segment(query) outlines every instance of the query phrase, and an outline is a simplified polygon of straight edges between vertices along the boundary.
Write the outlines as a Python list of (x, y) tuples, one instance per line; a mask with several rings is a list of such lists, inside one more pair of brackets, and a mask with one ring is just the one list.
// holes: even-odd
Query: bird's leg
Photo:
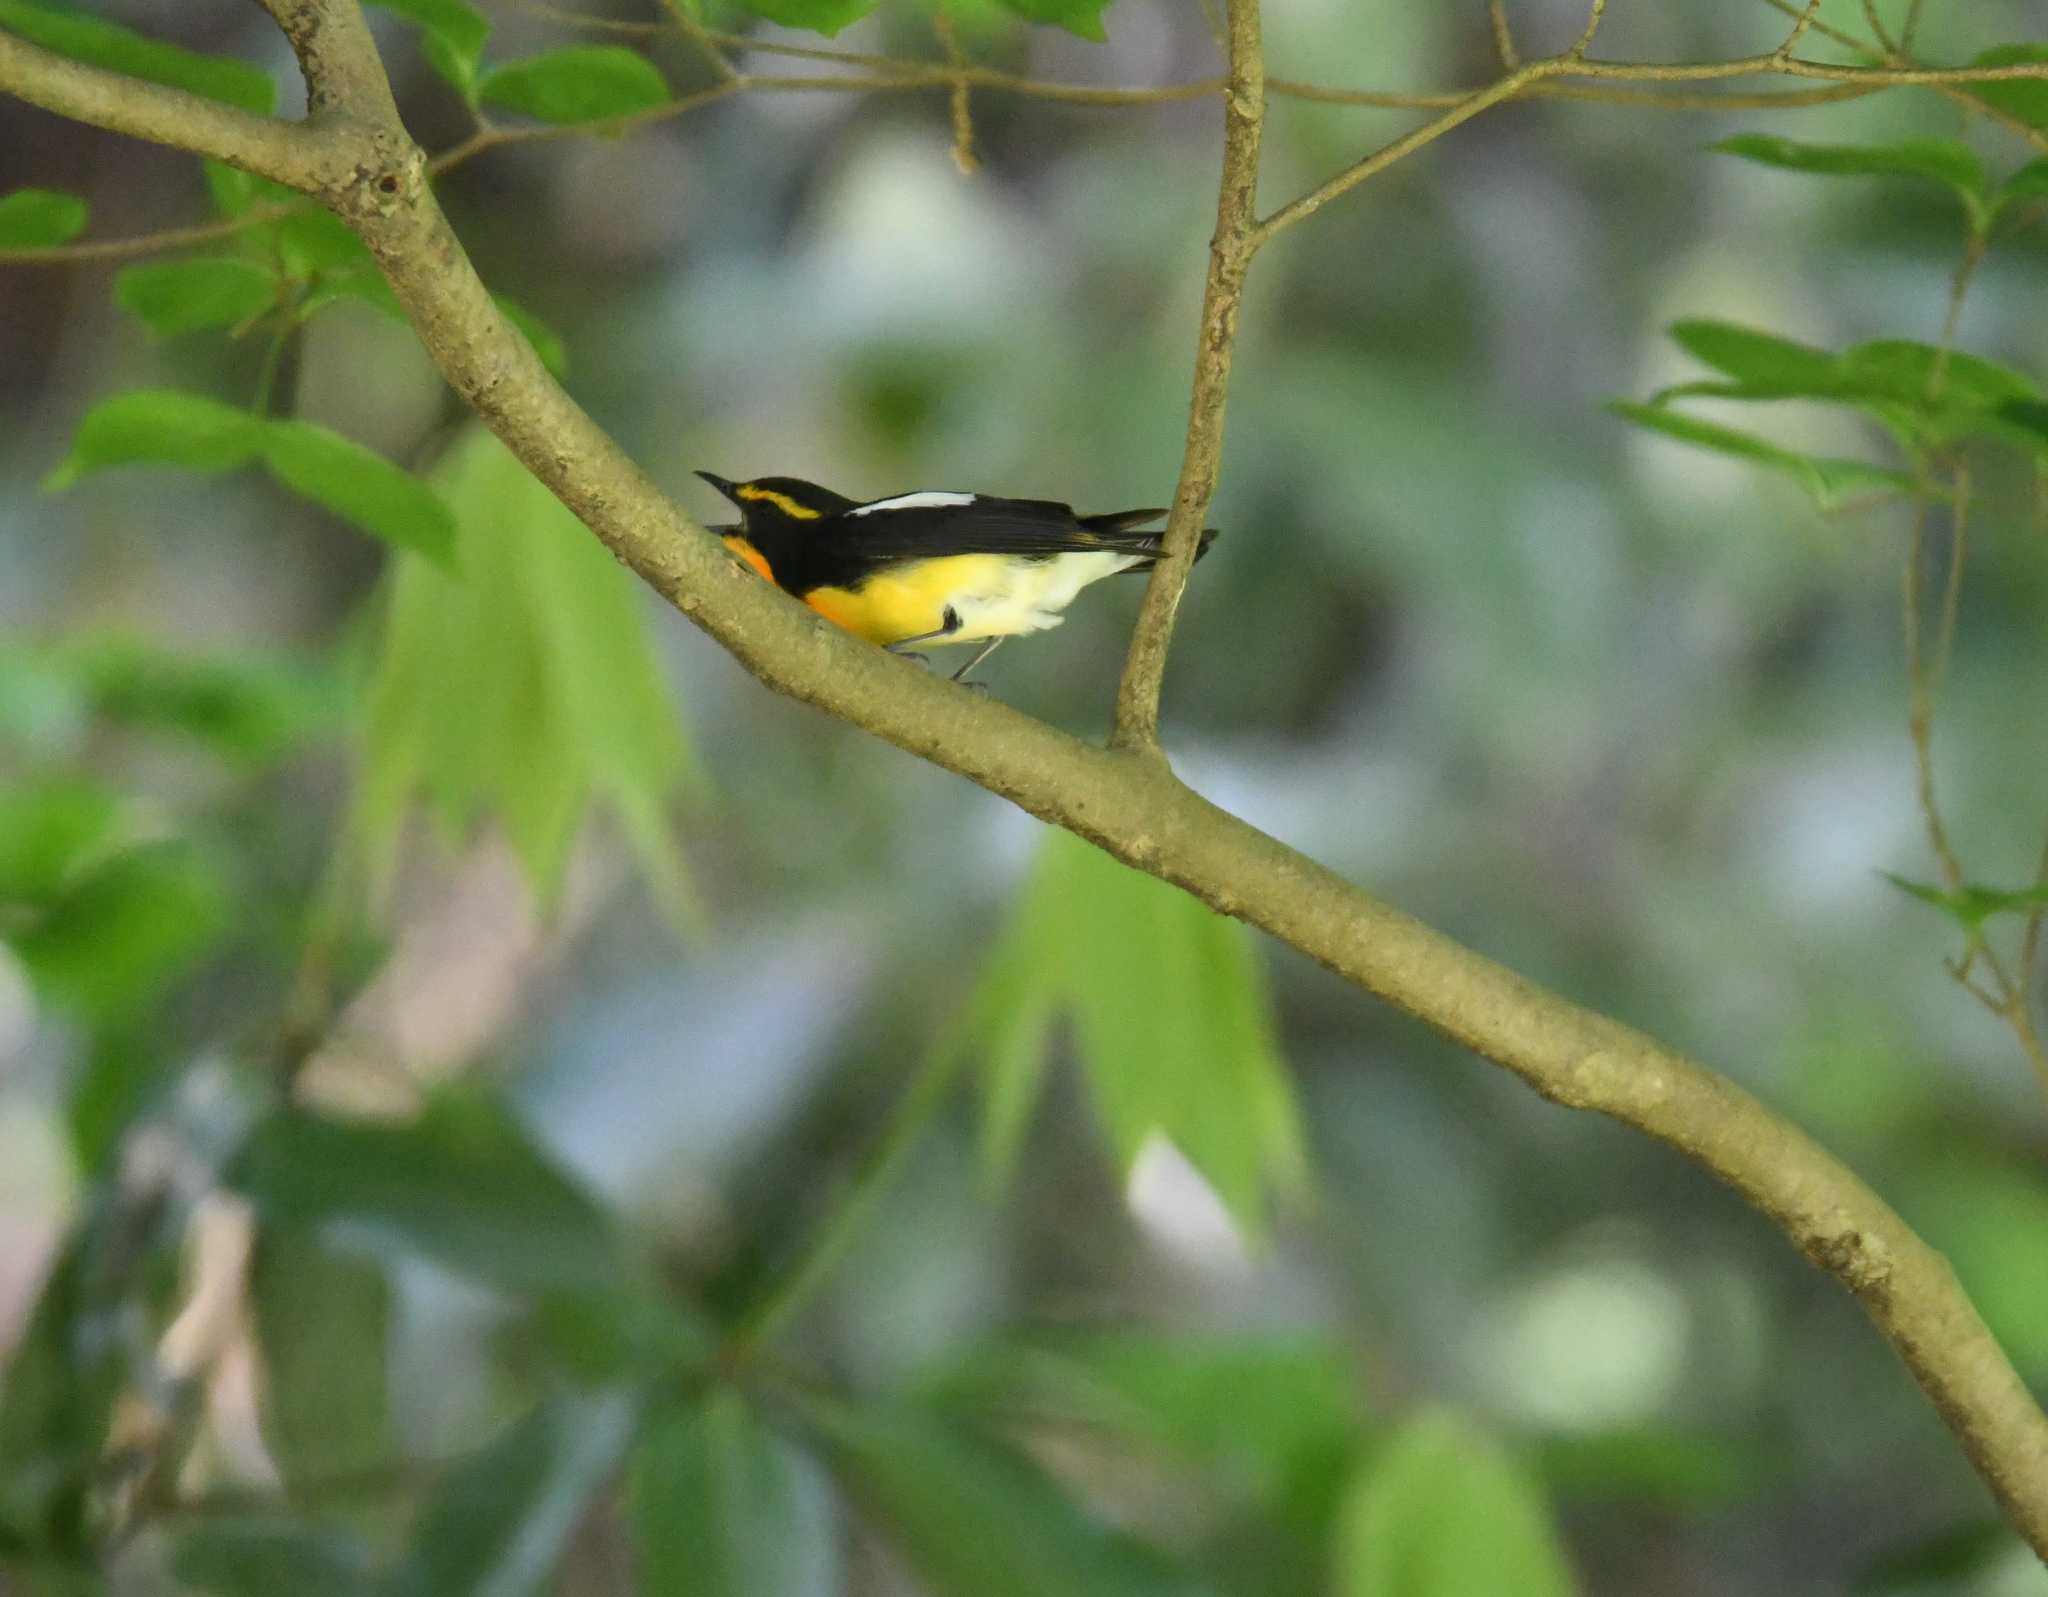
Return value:
[(961, 619), (949, 605), (943, 613), (944, 624), (938, 629), (900, 639), (883, 646), (886, 651), (923, 664), (928, 662), (927, 656), (911, 652), (906, 646), (947, 637), (961, 629)]
[(983, 646), (967, 663), (952, 674), (951, 680), (966, 686), (978, 686), (978, 684), (965, 683), (964, 679), (996, 649), (1004, 640), (1004, 636), (1000, 635), (988, 640)]

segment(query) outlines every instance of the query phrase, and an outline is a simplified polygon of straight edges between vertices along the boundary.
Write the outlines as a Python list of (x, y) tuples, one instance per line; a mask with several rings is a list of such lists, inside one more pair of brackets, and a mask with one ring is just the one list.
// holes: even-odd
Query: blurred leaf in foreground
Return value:
[(1047, 830), (1035, 868), (947, 1047), (975, 1049), (985, 1062), (984, 1155), (998, 1174), (1011, 1167), (1042, 1085), (1053, 1022), (1069, 1015), (1095, 1108), (1126, 1168), (1153, 1134), (1164, 1134), (1202, 1174), (1240, 1223), (1256, 1231), (1262, 1222), (1267, 1187), (1297, 1192), (1306, 1180), (1306, 1158), (1291, 1081), (1279, 1054), (1261, 964), (1245, 930), (1179, 890), (1124, 866), (1064, 831)]
[(400, 1252), (431, 1258), (450, 1269), (517, 1291), (598, 1289), (622, 1283), (630, 1275), (623, 1237), (607, 1213), (553, 1165), (499, 1103), (469, 1090), (448, 1090), (435, 1097), (417, 1121), (403, 1125), (328, 1118), (293, 1109), (277, 1113), (254, 1130), (232, 1178), (270, 1223), (321, 1230), (332, 1240), (357, 1243), (372, 1253)]
[(836, 1529), (825, 1485), (794, 1447), (761, 1422), (737, 1391), (716, 1386), (699, 1401), (660, 1414), (647, 1428), (632, 1458), (629, 1491), (643, 1589), (670, 1597), (829, 1597), (841, 1589)]
[(544, 1589), (570, 1535), (593, 1496), (611, 1475), (633, 1437), (637, 1408), (629, 1394), (612, 1392), (588, 1397), (562, 1397), (547, 1402), (450, 1475), (417, 1526), (404, 1559), (382, 1591), (382, 1597), (520, 1597)]
[(1338, 1528), (1336, 1591), (1345, 1597), (1568, 1597), (1578, 1587), (1536, 1482), (1495, 1443), (1455, 1416), (1434, 1412), (1412, 1419), (1378, 1449), (1354, 1482)]
[(593, 813), (608, 812), (624, 832), (660, 901), (677, 918), (689, 915), (689, 893), (666, 811), (698, 778), (680, 731), (679, 713), (654, 653), (637, 585), (561, 504), (482, 428), (464, 435), (431, 478), (454, 515), (460, 580), (419, 562), (403, 562), (393, 570), (360, 749), (363, 767), (352, 831), (375, 897), (389, 884), (407, 814), (419, 801), (450, 840), (465, 838), (486, 821), (503, 828), (543, 906), (557, 895), (574, 845)]
[(1188, 1597), (1206, 1588), (1148, 1548), (1099, 1524), (1026, 1458), (915, 1405), (871, 1407), (826, 1419), (821, 1426), (838, 1473), (936, 1591), (950, 1597)]
[(26, 187), (0, 196), (0, 248), (19, 249), (47, 248), (65, 244), (84, 230), (88, 219), (87, 205), (81, 198), (59, 191)]

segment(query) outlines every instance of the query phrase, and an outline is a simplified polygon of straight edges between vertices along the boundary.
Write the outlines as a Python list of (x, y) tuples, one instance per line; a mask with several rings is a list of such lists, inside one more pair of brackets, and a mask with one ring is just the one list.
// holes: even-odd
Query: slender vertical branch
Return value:
[(901, 1097), (876, 1143), (862, 1159), (846, 1188), (830, 1204), (821, 1223), (793, 1262), (753, 1307), (744, 1313), (724, 1345), (726, 1359), (743, 1362), (805, 1303), (835, 1270), (943, 1106), (969, 1053), (964, 1047), (947, 1046), (934, 1053)]
[(953, 159), (962, 176), (971, 176), (980, 167), (974, 146), (974, 132), (970, 101), (970, 82), (965, 70), (967, 64), (960, 48), (951, 14), (941, 9), (934, 17), (934, 27), (948, 63), (956, 69), (949, 95), (949, 105), (953, 134)]
[(1210, 248), (1183, 461), (1165, 538), (1165, 553), (1152, 570), (1119, 685), (1113, 744), (1124, 749), (1157, 753), (1159, 696), (1179, 602), (1191, 568), (1219, 474), (1228, 387), (1245, 277), (1254, 248), (1259, 158), (1265, 110), (1265, 78), (1259, 0), (1229, 0), (1227, 11), (1228, 69), (1224, 97), (1224, 136), (1216, 224)]
[(1520, 57), (1506, 9), (1504, 0), (1488, 0), (1488, 15), (1497, 55), (1503, 70), (1512, 71), (1520, 64)]

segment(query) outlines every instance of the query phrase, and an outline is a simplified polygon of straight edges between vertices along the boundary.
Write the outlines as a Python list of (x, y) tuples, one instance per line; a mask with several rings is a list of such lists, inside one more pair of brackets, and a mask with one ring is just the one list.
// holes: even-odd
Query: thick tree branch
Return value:
[(0, 29), (0, 87), (29, 103), (60, 116), (155, 143), (198, 150), (272, 180), (303, 188), (312, 186), (318, 140), (303, 127), (247, 112), (194, 94), (70, 60)]
[(1177, 611), (1219, 475), (1226, 400), (1244, 280), (1252, 254), (1260, 149), (1265, 110), (1265, 83), (1259, 0), (1229, 0), (1227, 15), (1228, 65), (1222, 164), (1215, 230), (1211, 242), (1182, 465), (1165, 538), (1166, 554), (1151, 571), (1119, 686), (1114, 739), (1118, 747), (1157, 752), (1159, 695)]
[[(1845, 1166), (1733, 1084), (1635, 1031), (1541, 988), (1387, 905), (1192, 792), (1154, 754), (1096, 747), (858, 642), (757, 580), (652, 484), (550, 377), (497, 311), (425, 184), (425, 160), (388, 109), (388, 91), (338, 103), (337, 87), (382, 73), (353, 0), (273, 0), (294, 22), (323, 115), (297, 133), (315, 152), (299, 169), (300, 144), (218, 117), (219, 108), (125, 90), (118, 100), (43, 52), (0, 47), (0, 87), (84, 120), (245, 163), (320, 194), (369, 245), (438, 366), (479, 415), (603, 542), (770, 687), (814, 704), (973, 781), (1265, 931), (1516, 1074), (1552, 1101), (1609, 1115), (1675, 1147), (1736, 1190), (1856, 1297), (1914, 1374), (2012, 1520), (2037, 1551), (2048, 1554), (2048, 1424), (1945, 1263)], [(1175, 503), (1181, 553), (1199, 520), (1190, 495)]]

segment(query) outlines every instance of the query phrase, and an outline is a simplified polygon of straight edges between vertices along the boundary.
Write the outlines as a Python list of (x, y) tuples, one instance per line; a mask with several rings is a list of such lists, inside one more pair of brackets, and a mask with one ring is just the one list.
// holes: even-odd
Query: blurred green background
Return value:
[[(1946, 1251), (2027, 1378), (2048, 1381), (2048, 1195), (2041, 1095), (2010, 1035), (1947, 978), (1953, 931), (1879, 875), (1931, 876), (1906, 730), (1898, 589), (1907, 510), (1823, 515), (1791, 485), (1629, 428), (1601, 407), (1694, 374), (1662, 330), (1678, 316), (1719, 316), (1825, 346), (1939, 334), (1962, 225), (1940, 188), (1802, 179), (1706, 153), (1737, 130), (1837, 141), (1962, 133), (2001, 171), (2030, 152), (1935, 96), (1897, 92), (1817, 111), (1696, 113), (1553, 101), (1494, 110), (1272, 245), (1247, 293), (1213, 549), (1183, 606), (1163, 717), (1177, 766), (1206, 795), (1481, 950), (1707, 1059), (1815, 1131)], [(17, 1339), (66, 1227), (163, 1158), (173, 1207), (190, 1201), (291, 1007), (309, 924), (330, 928), (337, 1022), (312, 1064), (360, 1101), (394, 1074), (462, 1083), (450, 1148), (494, 1147), (496, 1103), (604, 1205), (699, 1327), (754, 1302), (837, 1202), (921, 1066), (960, 1026), (1033, 866), (1041, 828), (995, 799), (759, 687), (677, 616), (638, 596), (686, 748), (635, 722), (619, 783), (663, 802), (586, 828), (543, 917), (496, 830), (414, 828), (391, 845), (385, 894), (330, 866), (351, 823), (378, 675), (387, 553), (264, 477), (126, 469), (40, 493), (89, 406), (138, 384), (248, 399), (264, 341), (148, 337), (110, 302), (111, 264), (0, 267), (0, 784), (18, 796), (79, 783), (117, 803), (145, 886), (52, 952), (0, 955), (0, 1329)], [(765, 1478), (758, 1541), (783, 1555), (720, 1591), (1158, 1590), (1154, 1574), (981, 1571), (930, 1552), (986, 1498), (1034, 1513), (1028, 1490), (932, 1451), (910, 1475), (959, 1483), (950, 1509), (889, 1475), (923, 1443), (829, 1408), (907, 1389), (982, 1414), (1097, 1515), (1243, 1593), (1468, 1590), (1366, 1570), (1382, 1524), (1428, 1518), (1360, 1484), (1373, 1459), (1409, 1456), (1424, 1500), (1433, 1448), (1540, 1485), (1587, 1593), (2048, 1592), (1919, 1393), (1853, 1304), (1735, 1199), (1662, 1146), (1549, 1105), (1294, 956), (1250, 943), (1272, 993), (1272, 1042), (1296, 1090), (1307, 1180), (1267, 1171), (1264, 1227), (1243, 1229), (1184, 1161), (1134, 1149), (1052, 1032), (1054, 1073), (996, 1180), (973, 1094), (948, 1097), (836, 1267), (776, 1344), (830, 1394), (764, 1433), (725, 1395), (690, 1410), (662, 1479)], [(979, 172), (956, 170), (945, 97), (758, 93), (632, 133), (493, 150), (449, 177), (443, 199), (484, 277), (563, 335), (575, 397), (699, 516), (725, 511), (690, 473), (810, 476), (858, 498), (930, 486), (1066, 499), (1089, 511), (1166, 501), (1178, 466), (1218, 145), (1212, 102), (1093, 110), (981, 92), (971, 100)], [(563, 1350), (636, 1334), (610, 1306), (604, 1336), (567, 1334), (515, 1277), (483, 1280), (342, 1227), (341, 1247), (265, 1246), (253, 1319), (270, 1324), (262, 1434), (247, 1361), (220, 1372), (162, 1524), (276, 1501), (388, 1540), (475, 1450), (563, 1391)], [(2048, 789), (2048, 541), (2028, 470), (1987, 451), (1936, 749), (1941, 798), (1972, 877), (2012, 886), (2032, 876)], [(447, 453), (455, 407), (407, 329), (347, 302), (315, 318), (282, 368), (279, 407), (422, 467)], [(1483, 6), (1270, 0), (1269, 70), (1353, 88), (1431, 89), (1483, 82), (1496, 70)], [(109, 236), (203, 218), (199, 164), (0, 101), (0, 193), (31, 183), (85, 194)], [(1103, 44), (989, 17), (962, 37), (976, 58), (1058, 80), (1152, 85), (1218, 70), (1201, 10), (1180, 0), (1115, 0)], [(1109, 583), (982, 670), (997, 697), (1087, 736), (1104, 732), (1138, 586)], [(2040, 225), (2000, 240), (1967, 297), (1959, 346), (2048, 377)], [(1625, 60), (1733, 57), (1772, 49), (1787, 24), (1765, 5), (1616, 5), (1598, 53)], [(1414, 121), (1414, 113), (1273, 102), (1262, 188), (1268, 209)], [(160, 37), (263, 64), (298, 95), (280, 37), (253, 6), (131, 4), (106, 11)], [(624, 1496), (600, 1496), (568, 1533), (561, 1592), (659, 1591)], [(1932, 4), (1921, 27), (1928, 60), (2048, 37), (2038, 4)], [(433, 150), (470, 129), (401, 26), (379, 27), (410, 127)], [(1780, 406), (1762, 428), (1793, 447), (1883, 459), (1868, 428)], [(169, 1573), (162, 1536), (142, 1535), (107, 1576), (117, 1590), (263, 1589)], [(493, 61), (587, 37), (514, 4), (496, 4)], [(864, 21), (837, 45), (931, 56), (928, 22), (910, 8)], [(522, 692), (518, 638), (448, 666), (485, 702)], [(1569, 43), (1580, 8), (1538, 0), (1510, 6), (1530, 54)], [(709, 80), (685, 44), (652, 49), (678, 88)], [(1177, 1007), (1133, 961), (1136, 1024)], [(520, 1516), (518, 1459), (486, 1472)]]

